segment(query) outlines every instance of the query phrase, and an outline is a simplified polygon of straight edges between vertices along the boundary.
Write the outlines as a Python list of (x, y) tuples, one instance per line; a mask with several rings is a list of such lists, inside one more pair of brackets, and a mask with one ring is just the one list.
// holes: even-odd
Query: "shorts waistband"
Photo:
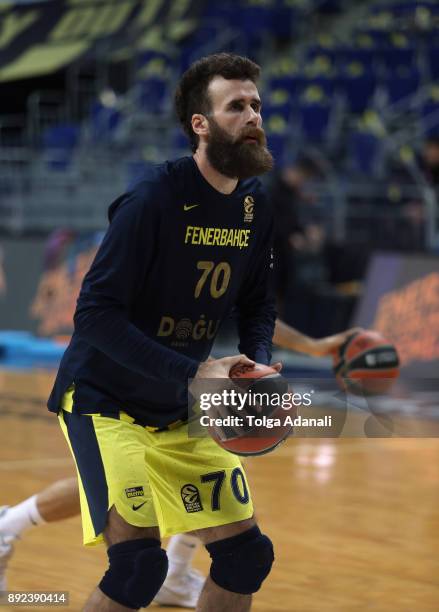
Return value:
[(177, 428), (187, 423), (187, 419), (179, 419), (168, 424), (164, 426), (150, 426), (145, 424), (124, 412), (120, 411), (119, 413), (95, 413), (95, 416), (105, 417), (123, 421), (140, 426), (149, 432), (155, 433), (172, 430)]
[[(83, 412), (84, 416), (97, 416), (116, 419), (140, 426), (152, 433), (156, 433), (173, 430), (187, 423), (188, 419), (179, 419), (164, 426), (152, 426), (146, 425), (123, 411), (119, 411), (118, 413), (112, 412), (89, 413)], [(74, 385), (71, 385), (64, 394), (61, 405), (62, 410), (71, 413), (73, 410), (73, 397)]]
[(186, 419), (183, 420), (181, 419), (178, 420), (173, 422), (165, 426), (161, 427), (144, 426), (147, 431), (154, 433), (158, 433), (158, 432), (174, 430), (187, 423)]

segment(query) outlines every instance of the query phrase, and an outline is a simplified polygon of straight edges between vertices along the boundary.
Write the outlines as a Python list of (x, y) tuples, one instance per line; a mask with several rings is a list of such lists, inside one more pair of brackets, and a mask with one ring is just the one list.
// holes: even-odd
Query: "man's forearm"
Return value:
[(313, 339), (305, 335), (278, 319), (277, 318), (273, 338), (273, 343), (279, 347), (290, 350), (299, 352), (308, 353), (312, 352), (313, 343)]
[(273, 338), (273, 343), (278, 346), (286, 349), (304, 353), (317, 357), (329, 356), (337, 352), (344, 343), (347, 342), (352, 335), (360, 331), (360, 328), (353, 328), (322, 338), (316, 339), (305, 335), (281, 321), (277, 318)]

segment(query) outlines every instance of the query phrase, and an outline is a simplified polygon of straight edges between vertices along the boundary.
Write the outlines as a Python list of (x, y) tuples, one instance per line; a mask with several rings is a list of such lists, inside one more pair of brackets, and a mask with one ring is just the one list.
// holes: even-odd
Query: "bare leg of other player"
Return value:
[[(29, 528), (49, 522), (54, 522), (76, 516), (80, 511), (78, 484), (76, 478), (68, 478), (56, 482), (37, 494), (13, 507), (0, 507), (0, 591), (6, 590), (6, 574), (7, 564), (11, 557), (13, 541), (20, 538), (23, 533)], [(196, 537), (186, 534), (182, 534), (170, 538), (167, 550), (169, 565), (168, 575), (155, 599), (155, 603), (191, 608), (195, 607), (204, 584), (204, 577), (191, 566), (194, 555), (200, 541)]]
[[(251, 609), (252, 595), (247, 595), (231, 592), (224, 589), (215, 584), (209, 576), (199, 598), (196, 612), (219, 612), (226, 610), (229, 612), (247, 612)], [(256, 521), (252, 518), (239, 522), (212, 528), (204, 529), (193, 532), (205, 545), (216, 541), (235, 536), (247, 530), (256, 525)]]
[(38, 511), (44, 522), (55, 522), (75, 516), (80, 513), (80, 507), (78, 486), (76, 478), (69, 478), (54, 483), (39, 493), (36, 498), (36, 503)]

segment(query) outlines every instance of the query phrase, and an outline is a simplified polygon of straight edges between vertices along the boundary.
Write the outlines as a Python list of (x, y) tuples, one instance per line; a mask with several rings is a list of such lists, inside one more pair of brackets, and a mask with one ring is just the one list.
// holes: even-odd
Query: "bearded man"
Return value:
[[(262, 127), (261, 103), (256, 84), (261, 69), (249, 59), (229, 54), (213, 54), (194, 63), (181, 78), (175, 97), (177, 115), (192, 144), (193, 155), (153, 167), (131, 190), (118, 198), (109, 208), (109, 228), (81, 288), (74, 319), (75, 331), (63, 357), (48, 406), (58, 417), (77, 466), (85, 545), (106, 541), (109, 567), (83, 609), (100, 612), (139, 609), (150, 604), (166, 578), (168, 562), (159, 538), (183, 532), (198, 535), (212, 557), (211, 569), (198, 603), (198, 611), (225, 610), (244, 612), (250, 609), (252, 594), (259, 590), (274, 561), (271, 539), (262, 534), (255, 520), (249, 487), (239, 458), (221, 449), (210, 437), (192, 438), (188, 435), (188, 379), (226, 379), (234, 365), (269, 364), (276, 313), (270, 286), (272, 211), (257, 176), (273, 168)], [(238, 317), (239, 354), (221, 359), (208, 360), (218, 328), (235, 308)]]

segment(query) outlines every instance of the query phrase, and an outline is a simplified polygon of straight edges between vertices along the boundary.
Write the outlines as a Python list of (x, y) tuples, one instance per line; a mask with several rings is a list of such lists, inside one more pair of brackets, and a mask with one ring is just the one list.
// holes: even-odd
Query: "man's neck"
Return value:
[(215, 189), (221, 193), (227, 195), (231, 194), (235, 189), (238, 182), (238, 178), (231, 178), (224, 175), (217, 171), (210, 163), (204, 151), (199, 147), (193, 156), (200, 172), (207, 182)]

